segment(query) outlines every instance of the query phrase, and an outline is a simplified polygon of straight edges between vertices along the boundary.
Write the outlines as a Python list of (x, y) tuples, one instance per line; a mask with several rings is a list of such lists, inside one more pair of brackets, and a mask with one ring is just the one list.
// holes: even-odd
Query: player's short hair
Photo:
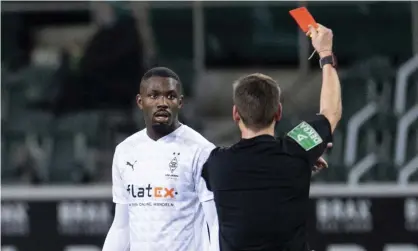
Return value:
[(178, 75), (172, 70), (168, 68), (164, 67), (154, 67), (147, 71), (143, 76), (141, 80), (140, 87), (141, 88), (142, 83), (152, 77), (160, 77), (175, 79), (180, 87), (180, 92), (182, 92), (182, 84), (180, 79)]
[(266, 128), (273, 122), (274, 116), (278, 109), (280, 104), (280, 89), (278, 84), (270, 77), (262, 74), (256, 73), (241, 78), (234, 83), (233, 88), (233, 101), (244, 124), (247, 127), (254, 130), (260, 130)]
[(179, 83), (181, 82), (179, 76), (172, 70), (168, 68), (164, 67), (154, 67), (147, 71), (142, 78), (142, 81), (145, 81), (152, 77), (160, 77), (171, 78), (179, 82)]

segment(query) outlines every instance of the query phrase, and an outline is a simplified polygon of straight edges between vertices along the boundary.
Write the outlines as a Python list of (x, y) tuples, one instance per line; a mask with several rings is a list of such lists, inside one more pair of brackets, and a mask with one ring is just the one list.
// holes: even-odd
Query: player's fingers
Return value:
[(328, 143), (327, 146), (327, 148), (332, 148), (333, 147), (333, 143)]

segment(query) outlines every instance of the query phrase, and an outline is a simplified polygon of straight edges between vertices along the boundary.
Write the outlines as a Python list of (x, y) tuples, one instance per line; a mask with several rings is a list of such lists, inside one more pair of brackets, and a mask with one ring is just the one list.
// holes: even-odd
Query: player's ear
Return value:
[(275, 121), (280, 121), (282, 116), (282, 105), (283, 104), (279, 103), (279, 106), (275, 114)]
[(181, 95), (179, 97), (179, 103), (178, 101), (179, 105), (179, 106), (177, 107), (182, 108), (183, 104), (183, 101), (184, 97), (185, 96)]
[(232, 117), (234, 121), (238, 123), (240, 120), (240, 115), (239, 115), (237, 107), (234, 105), (233, 106), (232, 113)]
[(136, 98), (136, 102), (138, 107), (142, 110), (143, 109), (142, 100), (142, 99), (139, 93), (138, 95), (137, 93)]

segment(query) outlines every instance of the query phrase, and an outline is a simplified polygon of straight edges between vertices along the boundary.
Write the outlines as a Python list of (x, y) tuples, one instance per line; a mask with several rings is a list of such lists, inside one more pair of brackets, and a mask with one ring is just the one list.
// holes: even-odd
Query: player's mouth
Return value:
[(159, 123), (163, 123), (168, 122), (168, 121), (170, 118), (171, 114), (169, 112), (165, 111), (159, 111), (154, 114), (154, 120)]

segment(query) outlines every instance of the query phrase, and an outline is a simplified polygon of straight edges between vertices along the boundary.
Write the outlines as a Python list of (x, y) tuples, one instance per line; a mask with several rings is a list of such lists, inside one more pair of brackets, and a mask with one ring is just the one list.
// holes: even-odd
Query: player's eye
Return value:
[(177, 98), (177, 96), (173, 94), (169, 94), (167, 97), (168, 99), (173, 100)]
[(158, 97), (158, 95), (154, 93), (152, 93), (147, 96), (152, 99), (157, 99)]

